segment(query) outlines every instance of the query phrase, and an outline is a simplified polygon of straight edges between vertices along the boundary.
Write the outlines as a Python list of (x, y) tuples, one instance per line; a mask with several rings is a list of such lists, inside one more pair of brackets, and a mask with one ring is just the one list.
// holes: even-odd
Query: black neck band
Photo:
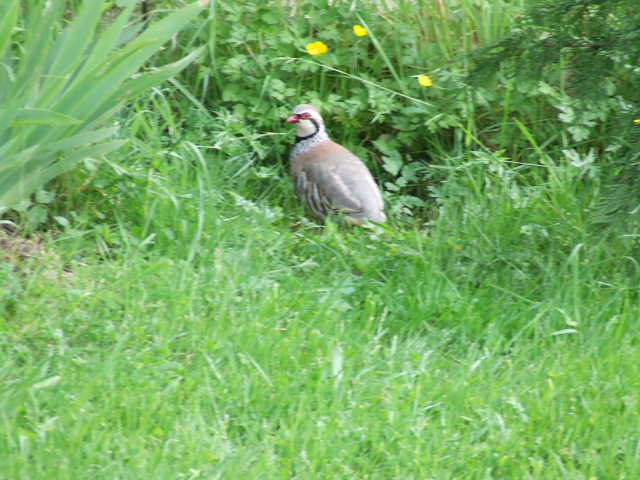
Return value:
[(318, 123), (315, 119), (312, 118), (308, 119), (312, 122), (315, 127), (315, 131), (311, 134), (306, 136), (300, 137), (301, 136), (296, 136), (296, 143), (309, 139), (316, 135), (320, 130), (320, 127)]

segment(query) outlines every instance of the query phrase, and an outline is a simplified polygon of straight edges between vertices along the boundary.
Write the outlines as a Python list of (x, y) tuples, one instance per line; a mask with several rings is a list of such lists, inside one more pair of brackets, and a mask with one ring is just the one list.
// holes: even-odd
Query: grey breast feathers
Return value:
[(321, 220), (332, 214), (339, 214), (349, 223), (359, 224), (365, 219), (381, 222), (385, 220), (383, 200), (377, 185), (365, 164), (345, 148), (331, 141), (326, 141), (309, 151), (299, 155), (293, 159), (292, 168), (297, 194), (305, 203), (312, 214)]

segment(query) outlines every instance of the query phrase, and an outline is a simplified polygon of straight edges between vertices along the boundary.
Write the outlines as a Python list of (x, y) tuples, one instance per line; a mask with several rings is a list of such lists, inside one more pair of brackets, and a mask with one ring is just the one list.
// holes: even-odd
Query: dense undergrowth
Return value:
[[(506, 36), (522, 6), (517, 2), (395, 2), (395, 6), (342, 2), (320, 8), (319, 2), (297, 2), (294, 17), (287, 2), (257, 2), (253, 5), (221, 1), (155, 59), (163, 65), (204, 44), (209, 53), (175, 79), (127, 105), (115, 119), (125, 146), (107, 156), (86, 159), (24, 205), (24, 216), (7, 217), (19, 225), (21, 235), (0, 235), (0, 432), (0, 470), (6, 478), (438, 478), (636, 478), (638, 474), (637, 428), (640, 355), (635, 327), (638, 316), (638, 232), (631, 215), (615, 223), (602, 218), (602, 200), (609, 186), (607, 167), (624, 149), (605, 128), (613, 109), (591, 125), (575, 117), (557, 117), (562, 88), (547, 82), (517, 83), (497, 75), (496, 84), (476, 88), (467, 83), (466, 51)], [(293, 136), (282, 121), (292, 106), (303, 101), (320, 103), (333, 136), (360, 154), (385, 186), (390, 223), (350, 230), (330, 223), (322, 227), (306, 219), (287, 175), (287, 152)], [(311, 41), (326, 41), (331, 50), (311, 62), (303, 47)], [(350, 27), (365, 24), (370, 35), (355, 38)], [(412, 75), (430, 75), (433, 87), (422, 87)], [(579, 126), (587, 129), (587, 138), (576, 139)], [(28, 215), (36, 207), (47, 214)]]

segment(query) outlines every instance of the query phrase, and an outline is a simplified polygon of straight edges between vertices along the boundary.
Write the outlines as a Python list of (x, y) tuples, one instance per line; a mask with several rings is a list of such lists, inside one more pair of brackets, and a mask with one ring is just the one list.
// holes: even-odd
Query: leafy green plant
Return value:
[[(84, 0), (78, 14), (62, 28), (66, 2), (31, 1), (25, 5), (18, 0), (10, 0), (0, 5), (0, 59), (2, 63), (0, 70), (0, 208), (5, 209), (21, 205), (27, 209), (30, 194), (40, 189), (50, 180), (71, 168), (81, 160), (106, 154), (122, 145), (123, 141), (114, 138), (118, 128), (109, 121), (125, 103), (150, 87), (171, 78), (197, 58), (203, 49), (196, 49), (177, 61), (144, 73), (137, 72), (172, 36), (191, 22), (203, 9), (195, 3), (175, 11), (140, 32), (138, 26), (128, 24), (135, 1), (119, 2), (124, 6), (112, 21), (101, 25), (103, 7), (109, 5), (102, 0)], [(32, 214), (34, 222), (42, 220), (42, 211)]]
[[(640, 156), (640, 89), (640, 69), (637, 65), (640, 54), (640, 13), (636, 0), (623, 0), (607, 2), (595, 0), (528, 0), (524, 11), (511, 33), (488, 47), (479, 49), (473, 54), (474, 64), (471, 74), (471, 81), (478, 84), (489, 75), (509, 79), (528, 95), (527, 105), (534, 99), (548, 112), (549, 128), (535, 128), (535, 136), (545, 137), (561, 148), (576, 147), (585, 152), (594, 147), (599, 153), (599, 162), (608, 184), (599, 209), (601, 220), (629, 217), (639, 226), (638, 163)], [(519, 112), (505, 109), (505, 116), (515, 116)]]
[[(500, 74), (481, 87), (467, 85), (465, 63), (443, 64), (508, 29), (517, 1), (239, 1), (211, 2), (211, 22), (193, 22), (151, 61), (158, 64), (175, 61), (204, 42), (212, 56), (129, 103), (114, 116), (125, 146), (97, 161), (87, 158), (52, 184), (57, 197), (37, 192), (32, 199), (50, 213), (67, 208), (69, 222), (53, 235), (35, 239), (31, 253), (20, 236), (0, 237), (0, 290), (0, 470), (5, 478), (157, 478), (161, 479), (364, 478), (639, 478), (637, 421), (640, 360), (636, 330), (639, 303), (637, 238), (616, 227), (604, 231), (592, 220), (603, 171), (619, 153), (609, 150), (604, 161), (598, 143), (610, 137), (590, 123), (594, 113), (553, 82), (515, 81)], [(315, 100), (323, 107), (333, 136), (358, 152), (387, 187), (390, 224), (350, 230), (331, 223), (322, 228), (302, 218), (285, 171), (291, 133), (281, 122), (293, 103)], [(321, 40), (331, 47), (326, 54), (310, 59), (304, 45)], [(184, 2), (156, 0), (152, 20)], [(437, 207), (438, 218), (422, 224), (423, 203)], [(576, 141), (570, 128), (585, 126), (589, 139)], [(351, 28), (357, 21), (370, 35), (355, 38)]]
[[(258, 141), (217, 143), (222, 151), (236, 157), (244, 147), (246, 155), (257, 151), (263, 164), (280, 166), (285, 162), (292, 138), (282, 121), (295, 103), (314, 102), (322, 109), (333, 138), (358, 152), (382, 182), (399, 187), (388, 193), (389, 201), (397, 205), (399, 211), (417, 213), (427, 195), (431, 179), (427, 165), (441, 162), (440, 153), (469, 146), (474, 132), (495, 124), (482, 107), (490, 105), (492, 116), (500, 102), (494, 86), (472, 92), (464, 82), (468, 68), (463, 54), (476, 45), (486, 46), (507, 34), (516, 14), (520, 12), (521, 1), (492, 2), (479, 9), (472, 0), (456, 0), (449, 2), (355, 2), (343, 0), (328, 3), (302, 0), (291, 3), (280, 1), (256, 2), (216, 2), (216, 19), (205, 26), (196, 25), (181, 32), (174, 43), (160, 54), (160, 58), (171, 59), (181, 55), (194, 45), (206, 44), (208, 55), (180, 74), (179, 83), (218, 120), (218, 129), (229, 133), (230, 123), (240, 125)], [(394, 137), (392, 157), (403, 159), (398, 169), (383, 166), (391, 153), (387, 137)], [(180, 0), (154, 2), (157, 9), (182, 5)], [(319, 42), (327, 46), (314, 55), (306, 48)], [(367, 33), (358, 37), (353, 29), (357, 24)], [(420, 75), (428, 76), (431, 83), (420, 84)], [(475, 95), (479, 106), (475, 111), (470, 101)], [(460, 134), (461, 129), (470, 130), (468, 135)], [(176, 91), (176, 99), (184, 93)], [(384, 152), (377, 148), (386, 144)]]

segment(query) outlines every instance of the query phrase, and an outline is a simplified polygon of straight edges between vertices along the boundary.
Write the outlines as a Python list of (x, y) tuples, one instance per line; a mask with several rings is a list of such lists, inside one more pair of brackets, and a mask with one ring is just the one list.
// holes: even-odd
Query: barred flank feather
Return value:
[(362, 209), (344, 208), (333, 206), (330, 199), (324, 191), (316, 183), (309, 181), (305, 172), (302, 172), (296, 176), (296, 192), (298, 196), (304, 203), (307, 209), (317, 218), (321, 220), (332, 214), (363, 214)]

